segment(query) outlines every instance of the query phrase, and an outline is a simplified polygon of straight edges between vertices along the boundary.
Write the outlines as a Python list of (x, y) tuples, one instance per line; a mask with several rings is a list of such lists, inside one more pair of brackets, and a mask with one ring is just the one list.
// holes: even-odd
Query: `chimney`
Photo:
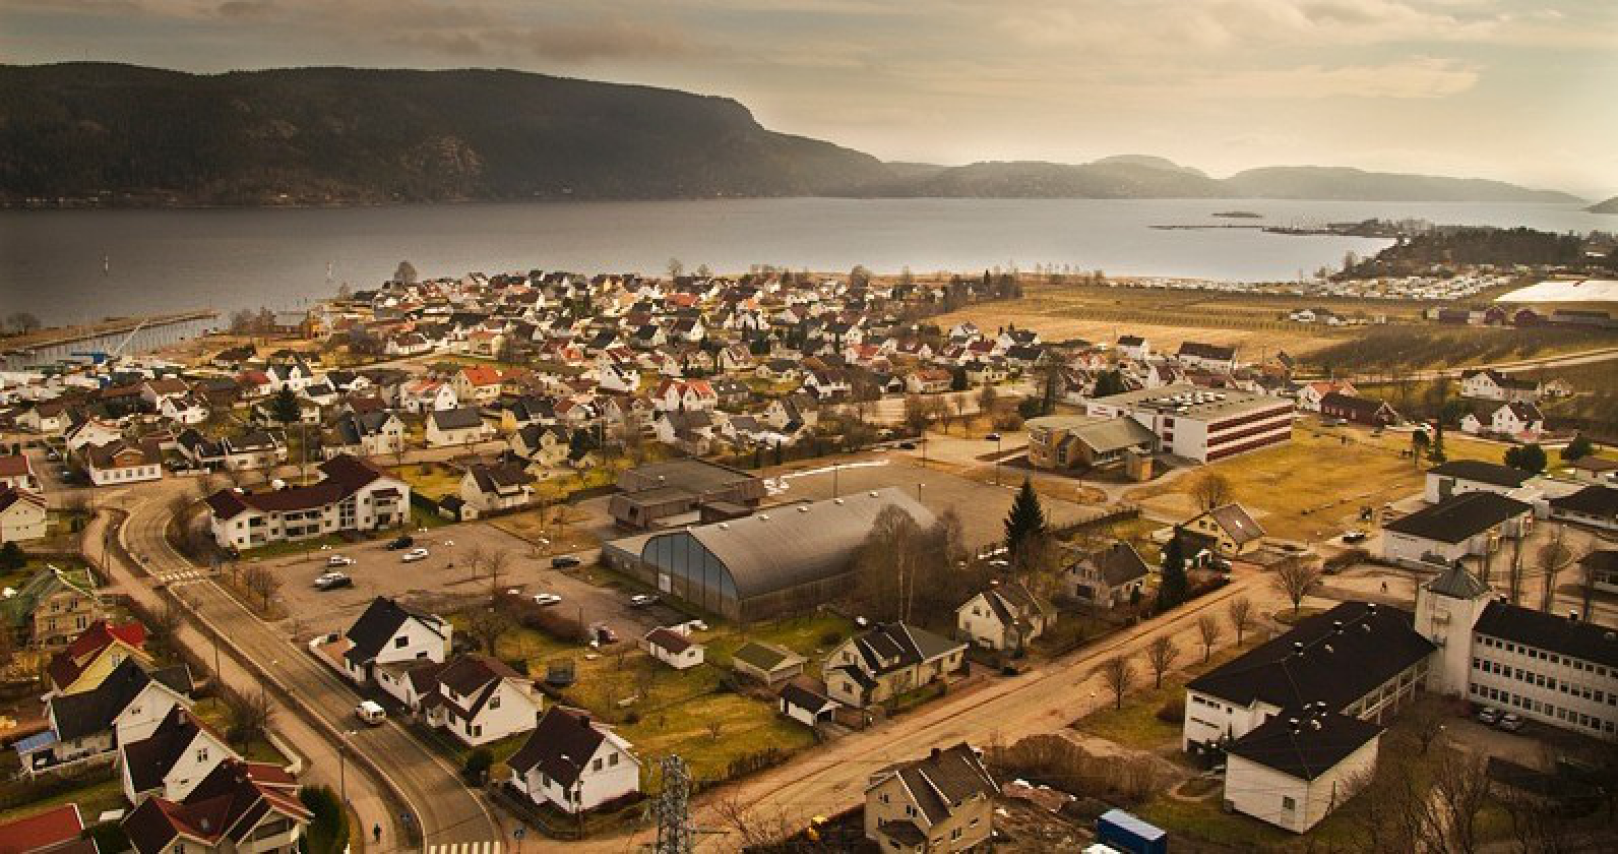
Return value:
[(582, 727), (587, 729), (591, 727), (591, 719), (588, 713), (582, 713), (578, 717)]
[(930, 751), (930, 759), (935, 761), (939, 759), (941, 755), (941, 749), (935, 746)]
[(1576, 609), (1570, 609), (1568, 613), (1568, 618), (1570, 622), (1578, 623), (1579, 619), (1579, 611)]
[(1304, 643), (1300, 641), (1293, 641), (1293, 648), (1296, 653), (1301, 655), (1304, 651)]
[(1300, 728), (1300, 723), (1299, 718), (1293, 717), (1288, 719), (1288, 726), (1293, 733), (1299, 732)]
[(1334, 631), (1334, 634), (1342, 634), (1343, 624), (1341, 620), (1334, 620), (1332, 623)]

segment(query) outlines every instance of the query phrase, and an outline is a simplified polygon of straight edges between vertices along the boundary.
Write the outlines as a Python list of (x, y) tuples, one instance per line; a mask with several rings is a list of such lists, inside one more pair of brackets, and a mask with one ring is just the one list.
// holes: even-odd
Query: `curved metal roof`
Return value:
[(658, 540), (671, 537), (691, 537), (714, 555), (728, 569), (740, 600), (827, 579), (847, 572), (857, 550), (863, 544), (881, 510), (891, 505), (903, 509), (924, 529), (936, 524), (936, 516), (901, 488), (893, 487), (810, 503), (772, 507), (748, 517), (656, 534), (645, 541), (641, 553), (644, 559)]

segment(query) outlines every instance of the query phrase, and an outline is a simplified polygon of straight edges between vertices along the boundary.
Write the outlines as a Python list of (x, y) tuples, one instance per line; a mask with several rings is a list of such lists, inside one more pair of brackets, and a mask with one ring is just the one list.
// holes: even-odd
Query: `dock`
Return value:
[(173, 313), (113, 318), (88, 324), (43, 329), (24, 335), (0, 339), (0, 367), (16, 370), (62, 362), (74, 358), (76, 353), (112, 352), (129, 343), (124, 352), (133, 354), (171, 343), (200, 333), (220, 316), (214, 309), (200, 309)]

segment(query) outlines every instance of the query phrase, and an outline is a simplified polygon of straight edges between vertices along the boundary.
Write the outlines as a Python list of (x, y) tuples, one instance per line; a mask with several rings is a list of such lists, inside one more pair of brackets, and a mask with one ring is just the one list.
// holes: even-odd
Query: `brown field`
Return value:
[[(1272, 537), (1317, 542), (1356, 525), (1360, 506), (1378, 507), (1422, 491), (1425, 469), (1399, 453), (1409, 447), (1409, 434), (1389, 433), (1374, 438), (1362, 427), (1323, 428), (1311, 420), (1296, 425), (1291, 443), (1219, 461), (1206, 467), (1230, 480), (1236, 500), (1248, 509)], [(1197, 512), (1189, 491), (1198, 473), (1192, 472), (1186, 476), (1133, 490), (1127, 495), (1155, 515), (1175, 519), (1189, 518)], [(1446, 432), (1445, 447), (1449, 458), (1500, 461), (1504, 447)]]

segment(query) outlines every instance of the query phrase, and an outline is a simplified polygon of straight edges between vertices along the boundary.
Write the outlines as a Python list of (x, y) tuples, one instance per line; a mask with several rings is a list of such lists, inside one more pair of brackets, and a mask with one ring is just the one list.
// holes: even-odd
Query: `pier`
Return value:
[(89, 324), (44, 329), (24, 335), (0, 339), (0, 369), (21, 370), (46, 366), (63, 362), (90, 360), (85, 354), (103, 353), (133, 355), (201, 334), (220, 316), (212, 309), (197, 310), (154, 315), (112, 318)]

